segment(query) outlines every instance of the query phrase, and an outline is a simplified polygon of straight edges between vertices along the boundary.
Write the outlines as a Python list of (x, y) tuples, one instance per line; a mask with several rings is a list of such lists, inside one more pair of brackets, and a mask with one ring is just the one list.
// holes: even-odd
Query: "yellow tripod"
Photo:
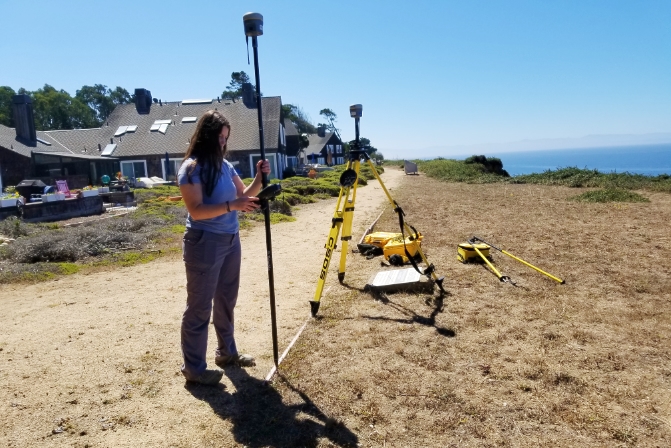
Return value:
[[(352, 226), (361, 159), (367, 162), (374, 176), (380, 184), (390, 203), (399, 217), (399, 221), (402, 233), (418, 236), (417, 231), (404, 222), (404, 212), (398, 204), (391, 196), (381, 179), (375, 167), (367, 153), (359, 148), (359, 127), (360, 105), (354, 105), (350, 109), (359, 106), (359, 116), (355, 116), (356, 132), (356, 142), (350, 150), (350, 156), (345, 171), (341, 174), (340, 181), (341, 187), (332, 221), (330, 230), (325, 247), (325, 256), (323, 260), (315, 294), (313, 299), (310, 303), (312, 316), (316, 316), (333, 253), (337, 246), (336, 242), (342, 228), (341, 243), (341, 252), (338, 279), (341, 284), (345, 277), (346, 259), (349, 242), (352, 237)], [(418, 252), (427, 267), (423, 272), (419, 271), (412, 257), (406, 250), (406, 254), (414, 266), (421, 274), (425, 275), (438, 286), (442, 296), (445, 292), (442, 286), (444, 277), (437, 278), (434, 266), (429, 263), (420, 247)]]

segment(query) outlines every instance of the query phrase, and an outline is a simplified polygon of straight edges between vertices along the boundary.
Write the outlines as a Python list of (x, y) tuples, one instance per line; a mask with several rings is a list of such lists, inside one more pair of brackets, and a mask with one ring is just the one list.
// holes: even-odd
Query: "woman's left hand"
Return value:
[(259, 160), (256, 165), (257, 174), (261, 172), (261, 173), (268, 174), (271, 172), (270, 165), (269, 161), (267, 159), (265, 160)]

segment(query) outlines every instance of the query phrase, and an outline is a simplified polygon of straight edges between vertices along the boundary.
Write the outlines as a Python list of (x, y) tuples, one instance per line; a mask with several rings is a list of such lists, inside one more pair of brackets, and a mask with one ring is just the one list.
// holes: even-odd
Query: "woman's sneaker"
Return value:
[(215, 385), (219, 383), (224, 373), (221, 369), (207, 369), (202, 372), (200, 376), (195, 379), (190, 381), (201, 384), (206, 385)]
[(251, 367), (256, 365), (255, 360), (251, 355), (243, 354), (236, 354), (238, 355), (222, 356), (215, 356), (215, 364), (220, 367), (224, 367), (232, 365), (236, 365), (242, 367)]

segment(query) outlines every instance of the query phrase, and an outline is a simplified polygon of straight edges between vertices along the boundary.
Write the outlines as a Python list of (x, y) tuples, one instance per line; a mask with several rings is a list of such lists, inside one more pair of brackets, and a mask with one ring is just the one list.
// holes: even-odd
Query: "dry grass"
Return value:
[[(361, 290), (371, 274), (382, 269), (378, 260), (349, 254), (345, 285), (335, 285), (321, 303), (320, 318), (313, 321), (283, 365), (283, 376), (274, 384), (288, 403), (300, 403), (296, 388), (342, 430), (354, 433), (360, 446), (424, 447), (503, 446), (671, 446), (671, 272), (668, 261), (671, 257), (671, 195), (648, 192), (651, 203), (615, 204), (578, 203), (566, 200), (581, 189), (527, 185), (472, 185), (443, 183), (421, 176), (406, 179), (405, 188), (391, 193), (404, 208), (407, 220), (425, 235), (423, 247), (428, 258), (445, 278), (448, 294), (442, 301), (435, 296), (398, 293), (379, 301)], [(492, 249), (496, 267), (514, 280), (518, 286), (502, 283), (481, 264), (460, 265), (456, 257), (457, 245), (476, 235), (567, 281), (563, 286)], [(375, 230), (396, 231), (398, 224), (395, 214), (388, 209)], [(352, 439), (334, 438), (324, 444), (347, 445)], [(328, 277), (337, 277), (333, 263)]]

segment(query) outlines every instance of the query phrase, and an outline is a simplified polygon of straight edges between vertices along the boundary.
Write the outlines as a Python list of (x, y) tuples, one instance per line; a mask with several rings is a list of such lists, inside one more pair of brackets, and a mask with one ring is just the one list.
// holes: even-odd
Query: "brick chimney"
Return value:
[(149, 114), (151, 109), (152, 99), (151, 93), (149, 90), (142, 88), (135, 88), (135, 99), (136, 111), (140, 114)]
[(12, 103), (14, 120), (16, 127), (16, 131), (17, 139), (28, 146), (37, 146), (37, 140), (32, 101), (29, 95), (25, 94), (21, 94), (12, 96)]
[(242, 93), (243, 103), (249, 108), (256, 108), (256, 99), (255, 92), (254, 88), (251, 83), (242, 83)]

